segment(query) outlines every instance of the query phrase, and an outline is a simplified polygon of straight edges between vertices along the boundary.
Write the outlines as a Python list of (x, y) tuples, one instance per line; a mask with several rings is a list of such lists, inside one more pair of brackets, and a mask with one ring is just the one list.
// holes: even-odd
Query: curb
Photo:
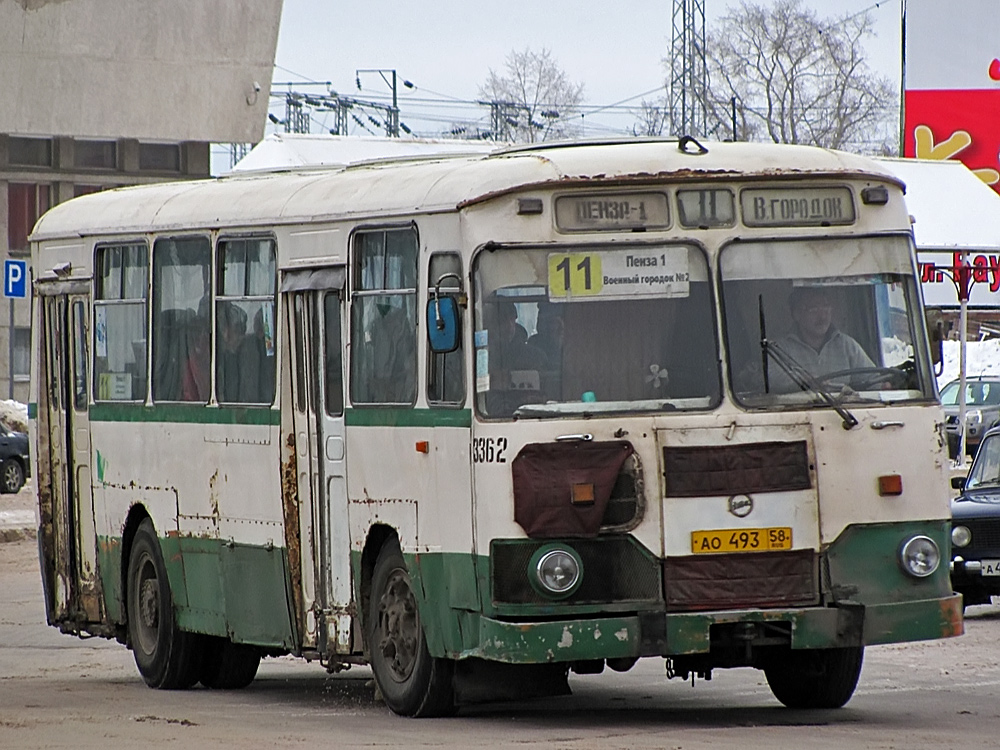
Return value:
[(0, 528), (0, 543), (13, 542), (37, 538), (37, 531), (33, 528)]
[(0, 543), (20, 541), (26, 539), (37, 539), (37, 522), (34, 510), (17, 510), (15, 511), (0, 511)]

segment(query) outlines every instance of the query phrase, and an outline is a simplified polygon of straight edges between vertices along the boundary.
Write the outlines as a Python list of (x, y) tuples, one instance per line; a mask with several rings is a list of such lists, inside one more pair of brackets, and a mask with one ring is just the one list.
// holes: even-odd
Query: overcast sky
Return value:
[[(488, 125), (488, 110), (459, 102), (474, 100), (491, 67), (499, 73), (510, 50), (547, 48), (571, 80), (585, 85), (585, 104), (594, 108), (627, 100), (625, 104), (637, 107), (643, 97), (653, 100), (667, 75), (662, 60), (667, 55), (671, 34), (672, 0), (546, 0), (503, 0), (494, 4), (473, 3), (468, 0), (411, 0), (404, 2), (343, 3), (326, 0), (285, 0), (276, 56), (275, 81), (329, 81), (333, 91), (367, 100), (387, 99), (391, 90), (377, 74), (360, 74), (363, 90), (356, 89), (355, 70), (363, 67), (397, 70), (401, 120), (425, 136), (448, 128), (452, 122), (482, 118), (483, 127)], [(803, 0), (823, 17), (872, 9), (878, 36), (868, 43), (871, 65), (899, 85), (901, 0)], [(616, 109), (588, 113), (584, 121), (587, 135), (609, 134), (629, 126), (635, 118)], [(708, 26), (732, 4), (723, 0), (705, 0)], [(312, 132), (321, 132), (332, 123), (319, 115), (312, 125)], [(272, 113), (284, 117), (283, 100), (272, 100)], [(416, 85), (413, 91), (402, 86), (403, 78)], [(457, 100), (453, 107), (444, 105), (446, 100)], [(324, 88), (301, 89), (322, 93)], [(351, 132), (364, 133), (354, 125)]]

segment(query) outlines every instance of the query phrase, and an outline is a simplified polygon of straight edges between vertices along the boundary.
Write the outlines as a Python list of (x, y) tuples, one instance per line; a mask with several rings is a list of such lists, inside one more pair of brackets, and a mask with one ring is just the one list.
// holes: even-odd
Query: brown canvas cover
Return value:
[[(530, 538), (594, 537), (598, 532), (614, 485), (624, 462), (633, 452), (632, 446), (625, 441), (579, 442), (527, 444), (512, 462), (515, 519)], [(573, 503), (573, 486), (593, 484), (593, 502)]]

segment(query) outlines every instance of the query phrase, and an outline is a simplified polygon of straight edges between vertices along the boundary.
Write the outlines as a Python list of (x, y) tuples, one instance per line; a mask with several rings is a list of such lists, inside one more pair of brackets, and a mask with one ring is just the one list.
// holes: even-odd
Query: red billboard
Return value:
[(906, 40), (904, 153), (907, 157), (960, 160), (988, 184), (1000, 192), (1000, 39), (994, 32), (995, 0), (956, 0), (949, 4), (936, 0), (908, 0), (904, 19)]

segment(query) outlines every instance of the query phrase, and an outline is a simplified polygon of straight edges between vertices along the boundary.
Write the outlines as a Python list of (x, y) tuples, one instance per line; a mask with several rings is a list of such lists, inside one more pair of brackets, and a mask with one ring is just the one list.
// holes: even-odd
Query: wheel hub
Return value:
[(406, 680), (412, 672), (417, 658), (420, 628), (419, 617), (414, 597), (405, 572), (398, 570), (392, 573), (386, 585), (379, 604), (381, 638), (377, 647), (388, 665), (392, 678), (399, 682)]

